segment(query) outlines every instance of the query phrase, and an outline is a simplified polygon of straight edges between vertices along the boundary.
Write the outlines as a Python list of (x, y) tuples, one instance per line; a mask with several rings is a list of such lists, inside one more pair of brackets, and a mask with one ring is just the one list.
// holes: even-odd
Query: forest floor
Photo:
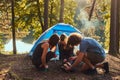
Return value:
[(54, 62), (56, 61), (51, 61), (47, 64), (49, 64), (49, 71), (45, 72), (41, 72), (36, 70), (34, 66), (33, 66), (29, 57), (27, 54), (8, 55), (6, 55), (0, 54), (0, 80), (120, 80), (120, 58), (115, 57), (107, 54), (107, 57), (105, 61), (108, 61), (110, 66), (110, 73), (106, 74), (100, 74), (90, 75), (86, 75), (80, 72), (78, 67), (78, 70), (74, 73), (67, 73), (63, 72), (60, 68), (60, 62), (58, 61)]

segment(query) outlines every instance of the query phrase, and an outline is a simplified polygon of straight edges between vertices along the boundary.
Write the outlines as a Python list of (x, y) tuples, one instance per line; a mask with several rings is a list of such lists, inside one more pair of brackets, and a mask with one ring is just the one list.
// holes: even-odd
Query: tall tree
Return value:
[[(117, 25), (117, 29), (116, 28), (117, 32), (116, 33), (118, 34), (116, 36), (117, 36), (117, 42), (116, 42), (117, 43), (117, 52), (118, 52), (118, 54), (120, 54), (120, 0), (117, 0), (117, 11), (119, 12), (117, 14), (119, 15), (117, 17), (118, 17), (118, 25)], [(119, 17), (118, 17), (119, 16)]]
[(42, 30), (44, 30), (41, 32), (44, 32), (47, 28), (48, 30), (48, 8), (49, 0), (44, 0), (44, 26)]
[(119, 27), (118, 23), (120, 22), (118, 20), (119, 16), (118, 18), (119, 6), (119, 0), (111, 0), (111, 18), (110, 31), (110, 41), (109, 54), (113, 55), (117, 55), (119, 52)]
[(52, 18), (54, 8), (53, 3), (54, 5), (54, 1), (52, 0), (50, 2), (50, 16), (49, 17), (50, 21), (49, 22), (51, 27), (52, 25), (53, 21), (52, 23), (53, 16)]
[(64, 15), (64, 0), (59, 0), (61, 1), (60, 12), (60, 18), (59, 22), (65, 22), (63, 21)]
[(37, 1), (37, 3), (38, 15), (40, 23), (42, 27), (42, 30), (44, 28), (44, 24), (43, 24), (41, 15), (40, 6), (39, 0), (35, 0)]
[(119, 33), (118, 34), (119, 38), (118, 36), (119, 44), (118, 42), (119, 48), (119, 54), (120, 52), (120, 0), (118, 0), (118, 5), (119, 3), (118, 8), (118, 12), (119, 20), (118, 25), (119, 23), (118, 28), (119, 32), (118, 30)]
[(13, 53), (16, 54), (16, 42), (15, 35), (16, 37), (15, 33), (15, 29), (14, 16), (15, 18), (14, 13), (14, 0), (11, 0), (11, 4), (12, 8), (11, 7), (12, 15), (12, 30), (13, 42)]

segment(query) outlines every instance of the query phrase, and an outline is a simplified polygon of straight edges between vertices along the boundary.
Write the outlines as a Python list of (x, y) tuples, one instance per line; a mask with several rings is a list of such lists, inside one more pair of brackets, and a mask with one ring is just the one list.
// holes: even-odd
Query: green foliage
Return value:
[(74, 25), (76, 24), (74, 24), (74, 20), (75, 10), (77, 5), (75, 1), (71, 0), (65, 0), (65, 4), (64, 15), (64, 22), (67, 23)]
[[(30, 31), (32, 30), (33, 31), (33, 35), (35, 38), (36, 40), (39, 37), (42, 32), (42, 30), (38, 15), (38, 11), (37, 2), (36, 0), (15, 0), (14, 10), (15, 14), (15, 21), (16, 35), (17, 33), (16, 38), (21, 32), (21, 36), (25, 31), (26, 33), (23, 37), (27, 36), (29, 32)], [(57, 23), (58, 23), (59, 19), (60, 11), (60, 0), (49, 0), (49, 10), (48, 8), (49, 12), (49, 17), (48, 21), (49, 20), (48, 24), (49, 26), (47, 27), (50, 27)], [(69, 23), (73, 25), (74, 25), (74, 19), (73, 21), (76, 5), (76, 4), (74, 0), (65, 0), (64, 15), (64, 21), (65, 23)], [(9, 28), (11, 28), (11, 3), (9, 2), (4, 1), (4, 2), (2, 3), (6, 5), (1, 5), (4, 7), (0, 7), (0, 11), (2, 14), (1, 16), (0, 14), (0, 22), (4, 22), (5, 19), (8, 19), (9, 23), (10, 24), (4, 23), (6, 24), (5, 26), (9, 25)], [(44, 11), (44, 0), (39, 0), (40, 5), (40, 9), (42, 21), (44, 24), (44, 19), (43, 15)], [(12, 30), (10, 29), (6, 32), (11, 32)], [(3, 13), (4, 14), (6, 15), (3, 16)], [(8, 11), (8, 16), (7, 14)], [(8, 36), (8, 33), (7, 34)]]
[[(39, 21), (38, 15), (37, 12), (38, 14), (37, 5), (36, 1), (31, 1), (21, 0), (23, 1), (16, 2), (15, 11), (16, 16), (15, 14), (16, 18), (15, 19), (15, 26), (17, 27), (17, 31), (22, 32), (20, 31), (30, 32), (28, 31), (33, 30), (34, 31), (33, 36), (35, 36), (35, 38), (39, 36), (38, 35), (42, 34), (41, 33), (41, 27)], [(41, 3), (40, 1), (40, 4), (43, 4), (43, 2)], [(43, 6), (39, 6), (42, 7), (43, 9)]]
[(106, 21), (105, 32), (105, 44), (104, 42), (105, 46), (105, 50), (106, 48), (108, 51), (109, 46), (110, 38), (109, 40), (110, 36), (110, 33), (109, 35), (110, 29), (110, 18)]
[[(39, 20), (38, 16), (37, 3), (36, 1), (30, 1), (23, 0), (19, 1), (16, 1), (15, 10), (15, 17), (16, 15), (15, 22), (15, 26), (17, 27), (17, 31), (26, 31), (26, 30), (28, 31), (32, 29), (34, 33), (33, 34), (34, 37), (36, 38), (40, 37), (39, 36), (42, 32), (41, 26)], [(60, 7), (60, 1), (56, 0), (49, 0), (49, 20), (48, 18), (49, 22), (49, 27), (50, 27), (55, 24), (58, 23), (59, 19)], [(74, 23), (73, 19), (75, 11), (76, 5), (75, 1), (71, 0), (65, 0), (64, 18), (64, 22), (66, 23), (70, 23), (70, 24), (74, 25)], [(43, 15), (44, 11), (44, 4), (43, 0), (41, 0), (39, 1), (40, 5), (41, 16), (44, 21)], [(50, 23), (50, 19), (52, 19), (52, 23)], [(51, 12), (52, 9), (52, 14)]]
[(106, 23), (106, 22), (110, 17), (110, 10), (111, 6), (109, 5), (111, 5), (111, 1), (109, 0), (101, 0), (103, 1), (98, 1), (98, 6), (97, 4), (99, 15), (101, 15), (101, 17), (105, 23)]
[(98, 3), (97, 8), (98, 6), (98, 15), (102, 16), (100, 18), (100, 19), (103, 24), (103, 27), (102, 34), (101, 34), (98, 36), (103, 35), (101, 37), (101, 41), (104, 43), (102, 43), (105, 49), (108, 50), (109, 46), (109, 41), (110, 37), (109, 39), (110, 35), (109, 37), (110, 27), (110, 9), (111, 1), (109, 0), (105, 0), (101, 1), (98, 1), (97, 5)]
[[(72, 25), (77, 27), (81, 32), (85, 33), (86, 36), (93, 37), (97, 39), (101, 42), (107, 42), (107, 43), (101, 43), (106, 46), (107, 49), (108, 41), (108, 40), (105, 39), (108, 38), (109, 30), (110, 29), (107, 29), (110, 24), (111, 23), (108, 23), (110, 16), (110, 0), (101, 0), (103, 1), (97, 0), (96, 3), (95, 8), (92, 19), (91, 21), (88, 21), (89, 12), (91, 7), (88, 7), (93, 3), (91, 2), (88, 4), (84, 4), (79, 5), (75, 0), (64, 0), (64, 23), (68, 23)], [(28, 35), (28, 33), (32, 33), (35, 39), (37, 39), (40, 35), (42, 32), (41, 24), (40, 24), (38, 15), (38, 11), (37, 4), (36, 0), (15, 0), (15, 21), (16, 33), (25, 32), (26, 32), (26, 35), (24, 37)], [(49, 26), (47, 27), (50, 27), (55, 24), (58, 23), (59, 19), (60, 11), (60, 0), (49, 0), (49, 14), (48, 12), (49, 16)], [(44, 0), (39, 0), (40, 5), (41, 17), (44, 24), (44, 19), (43, 15), (44, 11)], [(8, 18), (9, 22), (10, 22), (11, 18), (11, 10), (10, 6), (11, 2), (10, 4), (9, 2), (5, 5), (2, 6), (7, 6), (8, 8), (7, 12), (9, 13)], [(6, 10), (4, 8), (0, 7), (0, 12), (5, 13), (6, 13)], [(2, 20), (3, 15), (2, 17), (0, 14), (0, 20)], [(9, 28), (11, 27), (10, 23), (9, 24)], [(85, 2), (86, 1), (80, 0), (81, 1)], [(95, 28), (90, 28), (93, 27)], [(10, 32), (12, 31), (7, 31)], [(5, 14), (4, 16), (6, 16)], [(105, 34), (105, 38), (104, 36)]]
[(105, 29), (104, 27), (105, 31), (104, 29), (105, 39), (104, 44), (104, 48), (108, 50), (109, 46), (109, 41), (110, 37), (109, 39), (110, 35), (109, 36), (110, 28), (110, 9), (111, 1), (109, 0), (103, 0), (101, 3), (99, 0), (99, 13), (100, 13), (102, 17), (100, 18), (102, 18), (104, 22), (104, 25)]
[(37, 20), (38, 20), (37, 15), (37, 13), (36, 2), (31, 2), (28, 4), (29, 3), (25, 0), (20, 1), (22, 2), (16, 2), (15, 11), (15, 15), (16, 13), (15, 17), (16, 15), (15, 22), (16, 27), (22, 29), (20, 30), (28, 29), (29, 30), (31, 26), (34, 26), (36, 22), (34, 21)]

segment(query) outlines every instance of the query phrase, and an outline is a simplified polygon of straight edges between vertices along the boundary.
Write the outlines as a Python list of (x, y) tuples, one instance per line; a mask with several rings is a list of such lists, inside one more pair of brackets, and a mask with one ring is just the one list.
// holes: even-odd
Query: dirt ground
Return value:
[(33, 66), (29, 57), (27, 54), (10, 55), (4, 55), (0, 54), (0, 80), (120, 80), (120, 58), (117, 58), (113, 56), (109, 55), (107, 55), (106, 61), (108, 61), (110, 66), (110, 73), (106, 74), (100, 74), (90, 75), (86, 75), (80, 72), (78, 67), (77, 66), (77, 71), (74, 73), (67, 73), (63, 72), (60, 68), (60, 62), (58, 61), (50, 61), (49, 64), (49, 71), (45, 72), (41, 71), (37, 71), (34, 66)]

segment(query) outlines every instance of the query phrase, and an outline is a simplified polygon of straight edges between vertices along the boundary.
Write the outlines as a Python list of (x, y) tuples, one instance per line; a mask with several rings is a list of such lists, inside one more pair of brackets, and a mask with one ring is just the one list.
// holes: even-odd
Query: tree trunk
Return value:
[(50, 6), (51, 4), (50, 11), (50, 26), (54, 25), (53, 24), (53, 20), (52, 22), (53, 17), (52, 19), (53, 11), (53, 2), (51, 2)]
[(118, 6), (117, 4), (118, 10), (117, 8), (118, 12), (118, 16), (116, 17), (118, 17), (118, 21), (117, 32), (117, 43), (116, 41), (117, 45), (117, 50), (120, 55), (120, 0), (116, 0), (119, 2), (117, 2)]
[(60, 18), (59, 22), (61, 23), (65, 21), (63, 21), (64, 9), (64, 0), (61, 0), (61, 4), (60, 11)]
[(48, 30), (48, 6), (49, 0), (44, 0), (44, 27), (42, 32), (44, 32), (47, 28)]
[(16, 54), (16, 40), (15, 35), (16, 37), (15, 33), (15, 29), (14, 18), (14, 0), (10, 0), (12, 1), (11, 4), (12, 9), (11, 7), (12, 15), (12, 30), (13, 42), (13, 53)]
[(44, 26), (42, 20), (40, 8), (40, 5), (39, 0), (36, 0), (37, 4), (38, 14), (39, 20), (43, 31)]
[(90, 11), (89, 18), (88, 20), (90, 21), (94, 10), (94, 5), (95, 7), (96, 0), (94, 0)]
[(118, 11), (119, 13), (118, 8), (119, 8), (118, 5), (118, 1), (120, 0), (111, 0), (111, 18), (110, 31), (110, 41), (109, 54), (113, 55), (117, 55), (119, 52), (119, 24), (118, 24), (119, 22), (118, 19), (119, 21), (118, 17), (119, 19), (118, 15)]

